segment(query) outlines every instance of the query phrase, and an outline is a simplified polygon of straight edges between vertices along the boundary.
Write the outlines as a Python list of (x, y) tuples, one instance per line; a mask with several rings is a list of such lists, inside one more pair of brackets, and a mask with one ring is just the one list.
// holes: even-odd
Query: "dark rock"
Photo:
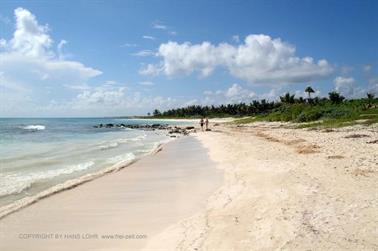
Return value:
[(168, 135), (174, 134), (178, 134), (187, 135), (192, 132), (196, 131), (194, 126), (181, 127), (177, 126), (170, 126), (166, 124), (154, 124), (150, 125), (148, 124), (144, 125), (128, 124), (115, 124), (110, 123), (106, 124), (99, 124), (92, 127), (97, 128), (128, 128), (132, 129), (149, 130), (153, 131), (158, 130), (166, 130), (168, 131)]

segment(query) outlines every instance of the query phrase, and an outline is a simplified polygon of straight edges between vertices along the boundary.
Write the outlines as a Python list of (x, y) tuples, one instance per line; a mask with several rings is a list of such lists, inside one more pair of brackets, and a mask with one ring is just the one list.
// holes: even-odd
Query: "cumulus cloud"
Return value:
[(139, 74), (144, 75), (151, 75), (155, 76), (161, 73), (164, 69), (162, 64), (147, 64), (147, 65), (139, 70)]
[(135, 114), (140, 114), (141, 111), (148, 112), (154, 109), (159, 109), (164, 110), (179, 106), (183, 103), (183, 102), (171, 97), (153, 96), (145, 96), (138, 92), (131, 92), (124, 86), (103, 84), (97, 87), (91, 87), (78, 94), (76, 98), (66, 105), (70, 109), (67, 109), (74, 112), (76, 111), (80, 114), (93, 114), (99, 116), (103, 116), (118, 115), (122, 114), (126, 115)]
[(92, 104), (98, 104), (106, 106), (120, 105), (125, 95), (126, 87), (109, 87), (109, 85), (103, 85), (105, 86), (98, 87), (88, 90), (86, 90), (78, 95), (77, 98), (79, 103), (83, 103), (91, 105)]
[[(200, 44), (193, 44), (186, 42), (181, 44), (171, 41), (160, 45), (157, 55), (162, 59), (155, 69), (161, 69), (161, 72), (169, 76), (181, 74), (190, 74), (194, 72), (198, 72), (203, 76), (209, 76), (217, 67), (223, 67), (227, 69), (231, 75), (254, 84), (270, 84), (293, 83), (305, 82), (324, 78), (330, 75), (333, 70), (329, 63), (323, 59), (316, 61), (310, 57), (297, 57), (295, 47), (279, 39), (273, 39), (269, 36), (260, 34), (261, 35), (250, 35), (246, 37), (244, 43), (236, 46), (226, 43), (215, 45), (209, 42), (204, 42)], [(151, 70), (152, 66), (146, 66), (151, 69), (148, 71), (143, 70), (140, 72), (156, 72)]]
[(211, 91), (209, 90), (205, 91), (204, 94), (205, 98), (203, 99), (201, 103), (206, 104), (216, 104), (231, 103), (250, 102), (254, 99), (259, 99), (258, 95), (254, 92), (253, 91), (243, 87), (239, 84), (235, 83), (228, 88), (224, 90)]
[(48, 25), (39, 25), (34, 15), (27, 10), (22, 8), (18, 8), (14, 11), (16, 19), (16, 29), (14, 33), (13, 38), (10, 42), (10, 45), (13, 50), (21, 53), (26, 56), (52, 56), (51, 52), (48, 50), (53, 42), (53, 41), (48, 34)]
[[(2, 74), (2, 78), (0, 82), (0, 89), (1, 99), (7, 97), (11, 94), (13, 98), (1, 106), (0, 114), (11, 112), (13, 106), (30, 106), (30, 102), (43, 104), (51, 96), (55, 95), (60, 96), (64, 91), (66, 85), (83, 85), (90, 79), (103, 73), (96, 69), (88, 67), (81, 62), (64, 60), (61, 56), (63, 44), (67, 43), (63, 40), (58, 44), (56, 53), (52, 48), (53, 40), (48, 33), (49, 29), (47, 25), (40, 25), (34, 15), (28, 10), (21, 8), (17, 8), (14, 12), (16, 23), (15, 30), (12, 38), (8, 41), (2, 38), (0, 54), (0, 71)], [(18, 102), (15, 104), (11, 103)]]
[(348, 98), (357, 98), (362, 97), (366, 95), (367, 90), (361, 87), (356, 84), (356, 80), (352, 77), (345, 77), (339, 76), (334, 79), (335, 89), (335, 90), (343, 95)]
[(252, 98), (256, 97), (256, 94), (252, 91), (247, 90), (243, 88), (239, 85), (238, 84), (234, 84), (225, 92), (225, 96), (232, 102), (242, 102), (248, 100), (250, 101)]

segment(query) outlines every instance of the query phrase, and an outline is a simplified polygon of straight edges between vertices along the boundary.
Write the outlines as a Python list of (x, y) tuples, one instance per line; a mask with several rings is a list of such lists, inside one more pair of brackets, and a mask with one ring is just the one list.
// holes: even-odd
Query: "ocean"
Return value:
[[(161, 144), (171, 140), (166, 131), (150, 131), (122, 128), (94, 128), (94, 125), (111, 123), (116, 124), (151, 124), (158, 123), (166, 125), (166, 121), (114, 118), (45, 118), (41, 119), (31, 118), (0, 118), (0, 218), (3, 209), (10, 210), (16, 209), (23, 204), (31, 203), (41, 198), (76, 185), (121, 168), (137, 159), (154, 151)], [(188, 122), (170, 122), (170, 124), (183, 124)]]

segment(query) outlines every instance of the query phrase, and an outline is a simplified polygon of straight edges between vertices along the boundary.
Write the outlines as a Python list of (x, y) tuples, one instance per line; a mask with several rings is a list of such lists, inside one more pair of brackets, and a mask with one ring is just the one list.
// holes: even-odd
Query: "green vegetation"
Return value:
[(249, 104), (244, 103), (215, 106), (190, 106), (182, 108), (168, 110), (163, 112), (156, 110), (153, 112), (153, 116), (159, 118), (188, 118), (211, 117), (245, 117), (234, 121), (240, 124), (249, 123), (257, 121), (274, 121), (295, 122), (299, 123), (300, 128), (317, 126), (328, 127), (337, 127), (356, 124), (370, 124), (378, 122), (378, 99), (372, 93), (368, 93), (366, 98), (348, 100), (335, 91), (330, 92), (328, 98), (311, 98), (311, 93), (315, 92), (309, 85), (305, 90), (308, 94), (308, 98), (295, 98), (295, 95), (288, 93), (280, 97), (280, 102), (269, 102), (265, 100), (258, 101), (254, 100)]

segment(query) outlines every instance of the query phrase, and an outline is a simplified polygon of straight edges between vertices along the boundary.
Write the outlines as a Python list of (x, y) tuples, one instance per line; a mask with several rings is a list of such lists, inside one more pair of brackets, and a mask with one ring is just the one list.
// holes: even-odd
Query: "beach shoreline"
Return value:
[(151, 150), (149, 153), (137, 159), (133, 158), (129, 160), (125, 160), (113, 165), (109, 165), (108, 167), (95, 172), (86, 174), (77, 178), (71, 179), (42, 191), (34, 195), (22, 198), (11, 203), (7, 205), (0, 207), (0, 220), (5, 217), (22, 209), (32, 204), (49, 197), (64, 191), (69, 190), (86, 183), (102, 177), (108, 174), (112, 173), (117, 172), (131, 165), (140, 159), (149, 155), (152, 155), (162, 150), (164, 143), (160, 143), (162, 144), (158, 144), (156, 148)]
[[(73, 234), (73, 239), (76, 233), (103, 236), (129, 236), (133, 235), (150, 237), (167, 226), (181, 219), (188, 217), (203, 207), (208, 196), (213, 193), (214, 189), (221, 184), (222, 174), (207, 157), (207, 153), (198, 141), (190, 136), (185, 136), (165, 144), (158, 150), (123, 169), (108, 174), (81, 185), (45, 198), (7, 216), (0, 220), (0, 248), (6, 250), (67, 250), (67, 246), (72, 250), (124, 250), (124, 246), (129, 250), (141, 249), (146, 239), (120, 239), (114, 240), (94, 239), (90, 241), (81, 239), (52, 240), (29, 238), (24, 240), (20, 234)], [(189, 185), (196, 185), (192, 189)]]

